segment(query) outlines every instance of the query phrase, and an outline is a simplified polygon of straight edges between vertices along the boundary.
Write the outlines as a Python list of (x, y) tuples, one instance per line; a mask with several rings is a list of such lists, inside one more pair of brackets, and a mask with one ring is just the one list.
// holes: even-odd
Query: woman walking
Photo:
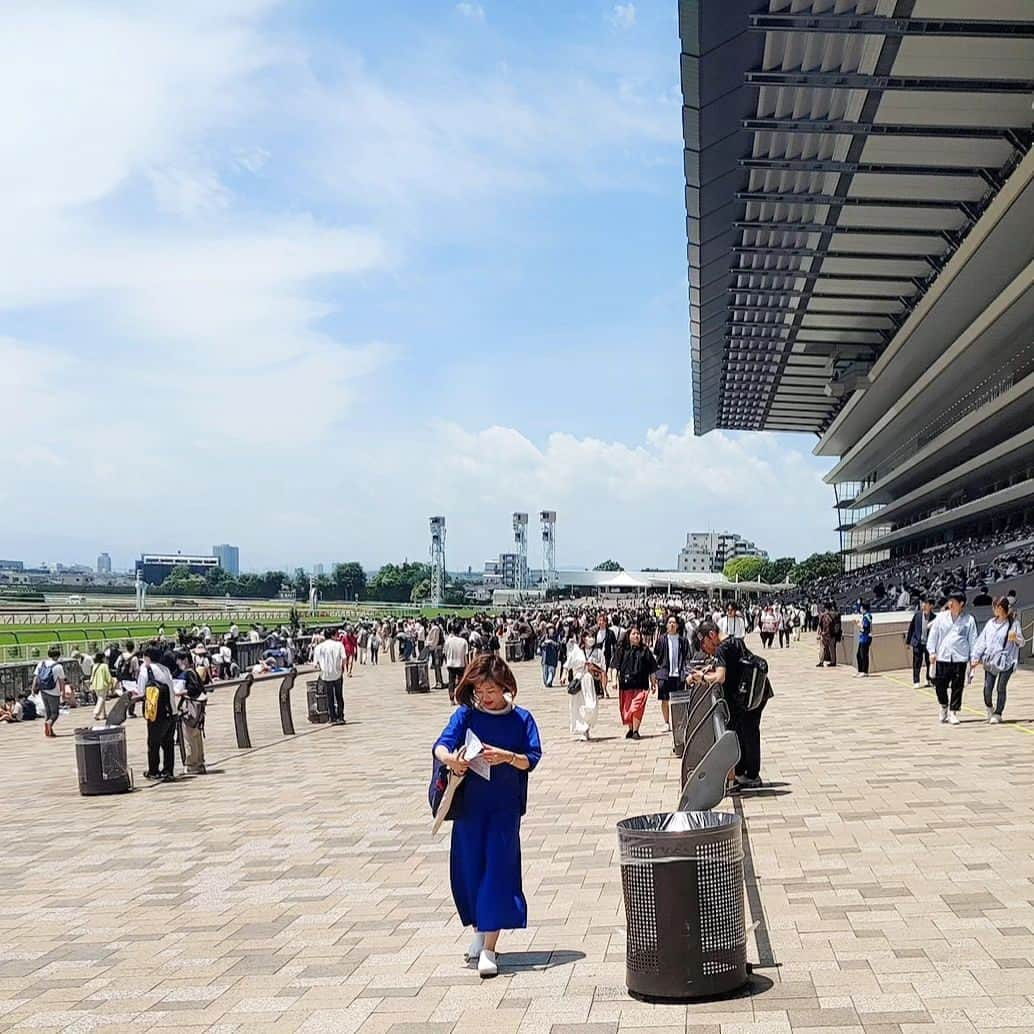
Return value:
[(628, 632), (627, 645), (619, 649), (614, 661), (618, 676), (619, 696), (619, 705), (622, 723), (627, 726), (626, 739), (640, 740), (640, 730), (651, 685), (657, 683), (653, 675), (657, 668), (657, 662), (652, 651), (645, 645), (639, 628), (634, 626)]
[(585, 632), (580, 645), (576, 639), (572, 639), (568, 649), (566, 666), (569, 676), (568, 690), (570, 713), (570, 728), (572, 736), (583, 741), (588, 741), (598, 715), (596, 680), (603, 674), (601, 666), (602, 651), (595, 647), (595, 632)]
[(480, 757), (492, 767), (490, 780), (471, 772), (466, 777), (455, 809), (450, 854), (450, 876), (453, 898), (462, 924), (473, 927), (474, 937), (465, 957), (477, 961), (478, 973), (484, 978), (498, 974), (496, 950), (501, 930), (527, 928), (527, 906), (522, 887), (520, 840), (520, 822), (527, 805), (528, 772), (537, 766), (542, 752), (538, 728), (531, 713), (513, 704), (519, 689), (507, 663), (494, 654), (482, 654), (470, 663), (455, 693), (459, 706), (433, 748), (434, 757), (460, 776), (469, 770), (462, 751), (469, 730), (484, 745)]
[(1019, 651), (1024, 643), (1019, 619), (1012, 612), (1009, 597), (1003, 596), (993, 602), (994, 617), (985, 624), (976, 642), (970, 668), (975, 670), (979, 663), (984, 666), (984, 699), (988, 723), (1000, 725), (1006, 703), (1008, 682), (1018, 663)]
[(112, 675), (103, 652), (99, 652), (94, 655), (94, 665), (91, 673), (90, 688), (95, 697), (96, 702), (93, 714), (94, 721), (101, 721), (105, 719), (107, 714), (106, 702), (108, 694), (114, 690), (116, 682)]

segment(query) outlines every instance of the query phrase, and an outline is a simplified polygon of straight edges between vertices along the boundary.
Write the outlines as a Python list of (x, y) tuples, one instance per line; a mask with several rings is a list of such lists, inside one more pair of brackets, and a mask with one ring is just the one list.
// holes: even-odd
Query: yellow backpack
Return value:
[(145, 689), (144, 706), (144, 716), (147, 721), (152, 722), (156, 721), (159, 716), (159, 708), (161, 688), (158, 684), (152, 682), (147, 685)]

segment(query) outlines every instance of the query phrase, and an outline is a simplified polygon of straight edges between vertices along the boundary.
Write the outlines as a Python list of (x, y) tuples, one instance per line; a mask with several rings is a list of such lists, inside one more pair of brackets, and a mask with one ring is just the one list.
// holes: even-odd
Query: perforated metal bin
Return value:
[(306, 693), (308, 722), (315, 724), (325, 724), (329, 722), (330, 717), (327, 686), (321, 680), (309, 684)]
[(715, 812), (674, 812), (632, 817), (617, 823), (627, 928), (626, 981), (629, 992), (649, 998), (685, 999), (729, 993), (747, 982), (744, 898), (742, 824), (738, 815)]
[(103, 795), (129, 792), (132, 788), (132, 779), (127, 756), (126, 730), (123, 724), (115, 727), (79, 728), (74, 731), (74, 741), (80, 794), (84, 796)]

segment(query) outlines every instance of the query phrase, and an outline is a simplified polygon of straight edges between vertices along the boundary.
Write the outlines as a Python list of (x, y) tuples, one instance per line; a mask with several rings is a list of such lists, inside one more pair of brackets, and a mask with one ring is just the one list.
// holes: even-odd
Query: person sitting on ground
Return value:
[(22, 706), (21, 701), (17, 700), (9, 703), (5, 702), (0, 704), (0, 723), (14, 723), (22, 720)]

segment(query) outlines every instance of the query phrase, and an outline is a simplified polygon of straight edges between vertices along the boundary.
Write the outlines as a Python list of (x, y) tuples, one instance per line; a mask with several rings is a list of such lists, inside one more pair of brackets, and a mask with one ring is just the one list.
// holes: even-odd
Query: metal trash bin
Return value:
[(726, 994), (747, 982), (742, 826), (739, 815), (719, 812), (673, 812), (632, 817), (617, 823), (627, 932), (626, 981), (629, 992), (649, 998), (683, 999)]
[(690, 689), (682, 689), (671, 693), (669, 698), (671, 727), (673, 739), (673, 753), (677, 756), (682, 756), (684, 751), (688, 734), (688, 724), (693, 694)]
[(306, 692), (308, 721), (313, 724), (325, 724), (329, 722), (330, 715), (327, 690), (322, 680), (309, 684)]
[(128, 763), (125, 725), (91, 728), (77, 728), (74, 733), (75, 750), (80, 794), (84, 796), (103, 795), (131, 792), (132, 779)]
[(425, 693), (430, 692), (429, 671), (426, 663), (418, 661), (407, 661), (405, 665), (405, 687), (407, 693)]

